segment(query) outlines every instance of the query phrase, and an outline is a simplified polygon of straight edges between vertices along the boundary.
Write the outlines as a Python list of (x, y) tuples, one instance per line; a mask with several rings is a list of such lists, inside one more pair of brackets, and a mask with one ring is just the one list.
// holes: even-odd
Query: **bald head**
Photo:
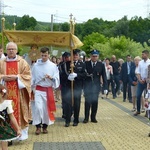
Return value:
[(116, 56), (114, 55), (112, 55), (112, 61), (115, 62), (116, 60)]

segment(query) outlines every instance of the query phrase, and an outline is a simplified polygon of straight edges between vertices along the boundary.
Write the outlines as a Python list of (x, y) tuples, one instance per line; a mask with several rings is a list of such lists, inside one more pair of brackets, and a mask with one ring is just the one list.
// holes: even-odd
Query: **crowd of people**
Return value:
[[(81, 54), (79, 49), (73, 49), (73, 62), (71, 61), (69, 52), (64, 52), (61, 58), (50, 57), (50, 51), (48, 47), (42, 47), (39, 52), (37, 45), (31, 46), (29, 58), (23, 58), (17, 54), (18, 50), (17, 44), (13, 42), (9, 42), (6, 46), (6, 56), (3, 55), (3, 48), (0, 46), (0, 95), (0, 129), (3, 130), (6, 122), (8, 125), (8, 129), (12, 127), (8, 124), (12, 122), (15, 127), (13, 131), (18, 140), (24, 140), (28, 138), (28, 133), (29, 123), (32, 119), (32, 125), (36, 126), (35, 134), (38, 135), (42, 133), (47, 134), (48, 132), (48, 125), (53, 124), (55, 120), (56, 102), (61, 99), (62, 103), (62, 117), (65, 121), (65, 127), (69, 127), (71, 123), (71, 119), (73, 116), (73, 126), (78, 126), (80, 113), (81, 96), (84, 95), (84, 118), (83, 123), (88, 123), (90, 121), (94, 123), (99, 122), (96, 118), (98, 107), (99, 92), (102, 92), (104, 96), (114, 99), (122, 92), (123, 94), (123, 102), (128, 101), (133, 104), (133, 111), (135, 116), (139, 115), (141, 112), (145, 112), (145, 105), (148, 110), (149, 108), (148, 100), (150, 96), (150, 69), (149, 50), (142, 50), (142, 59), (138, 56), (133, 59), (130, 55), (127, 55), (125, 63), (122, 59), (117, 60), (116, 56), (114, 55), (110, 58), (105, 58), (103, 61), (99, 60), (99, 50), (92, 50), (90, 53), (90, 58), (86, 58)], [(6, 132), (5, 137), (1, 136), (0, 141), (2, 141), (2, 149), (7, 150), (7, 142), (13, 138), (8, 137)], [(1, 107), (4, 105), (5, 100), (7, 105), (10, 107)], [(8, 95), (6, 99), (4, 99), (4, 95)], [(145, 115), (149, 116), (149, 112)], [(35, 57), (31, 60), (33, 55)], [(3, 135), (1, 131), (0, 135)]]

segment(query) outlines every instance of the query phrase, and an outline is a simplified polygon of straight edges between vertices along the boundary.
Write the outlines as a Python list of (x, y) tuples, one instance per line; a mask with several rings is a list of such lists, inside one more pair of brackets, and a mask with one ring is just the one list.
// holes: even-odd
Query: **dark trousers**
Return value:
[(137, 111), (140, 112), (141, 104), (141, 97), (143, 92), (147, 87), (147, 83), (143, 83), (145, 84), (138, 83), (137, 88)]
[(68, 96), (66, 100), (65, 101), (65, 109), (66, 119), (66, 123), (70, 123), (71, 121), (71, 117), (73, 113), (74, 115), (74, 121), (75, 123), (79, 123), (79, 115), (80, 111), (81, 95), (82, 89), (78, 88), (80, 89), (74, 89), (73, 95), (74, 99), (72, 103), (71, 90), (67, 90), (69, 91), (66, 93)]
[(107, 80), (108, 93), (107, 96), (109, 93), (109, 87), (111, 83), (111, 88), (113, 97), (115, 97), (115, 91), (114, 87), (115, 85), (113, 80)]
[(118, 91), (120, 87), (120, 80), (119, 82), (120, 78), (119, 75), (113, 75), (114, 77), (115, 86), (113, 87), (115, 92), (115, 97), (116, 95), (116, 94)]
[(123, 98), (125, 101), (126, 97), (127, 90), (128, 88), (128, 97), (129, 101), (132, 101), (131, 86), (129, 83), (129, 81), (125, 82), (123, 82)]
[(89, 121), (87, 120), (89, 120), (90, 110), (91, 108), (91, 120), (97, 119), (96, 118), (96, 117), (98, 106), (98, 99), (99, 93), (88, 93), (90, 94), (85, 94), (85, 120)]
[(65, 110), (65, 101), (66, 97), (65, 96), (68, 91), (66, 90), (65, 86), (62, 86), (61, 88), (61, 92), (62, 106), (62, 114), (65, 118), (66, 115)]

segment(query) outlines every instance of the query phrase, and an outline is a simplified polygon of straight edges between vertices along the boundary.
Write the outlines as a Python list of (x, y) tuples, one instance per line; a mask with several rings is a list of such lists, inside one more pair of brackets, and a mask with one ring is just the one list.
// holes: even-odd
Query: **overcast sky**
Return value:
[(149, 0), (0, 0), (3, 3), (1, 7), (5, 14), (10, 15), (16, 15), (21, 17), (26, 14), (33, 17), (38, 21), (50, 22), (51, 20), (51, 14), (54, 14), (54, 22), (68, 22), (69, 20), (69, 16), (72, 12), (74, 18), (76, 18), (76, 22), (83, 22), (96, 17), (98, 18), (102, 18), (104, 20), (113, 21), (111, 20), (116, 20), (116, 21), (120, 19), (124, 16), (128, 16), (128, 19), (135, 16), (142, 16), (142, 18), (148, 17), (147, 16), (149, 10), (149, 6), (148, 1), (150, 4)]

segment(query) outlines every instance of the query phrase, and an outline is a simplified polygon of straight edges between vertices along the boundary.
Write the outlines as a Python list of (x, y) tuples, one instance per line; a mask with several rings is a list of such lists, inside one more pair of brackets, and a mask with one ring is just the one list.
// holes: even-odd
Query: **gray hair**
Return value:
[(140, 56), (136, 56), (134, 59), (134, 60), (138, 60), (136, 59), (141, 60), (141, 57)]
[(18, 49), (18, 47), (16, 43), (12, 42), (8, 42), (6, 46), (6, 51), (9, 45), (14, 45), (17, 51)]

